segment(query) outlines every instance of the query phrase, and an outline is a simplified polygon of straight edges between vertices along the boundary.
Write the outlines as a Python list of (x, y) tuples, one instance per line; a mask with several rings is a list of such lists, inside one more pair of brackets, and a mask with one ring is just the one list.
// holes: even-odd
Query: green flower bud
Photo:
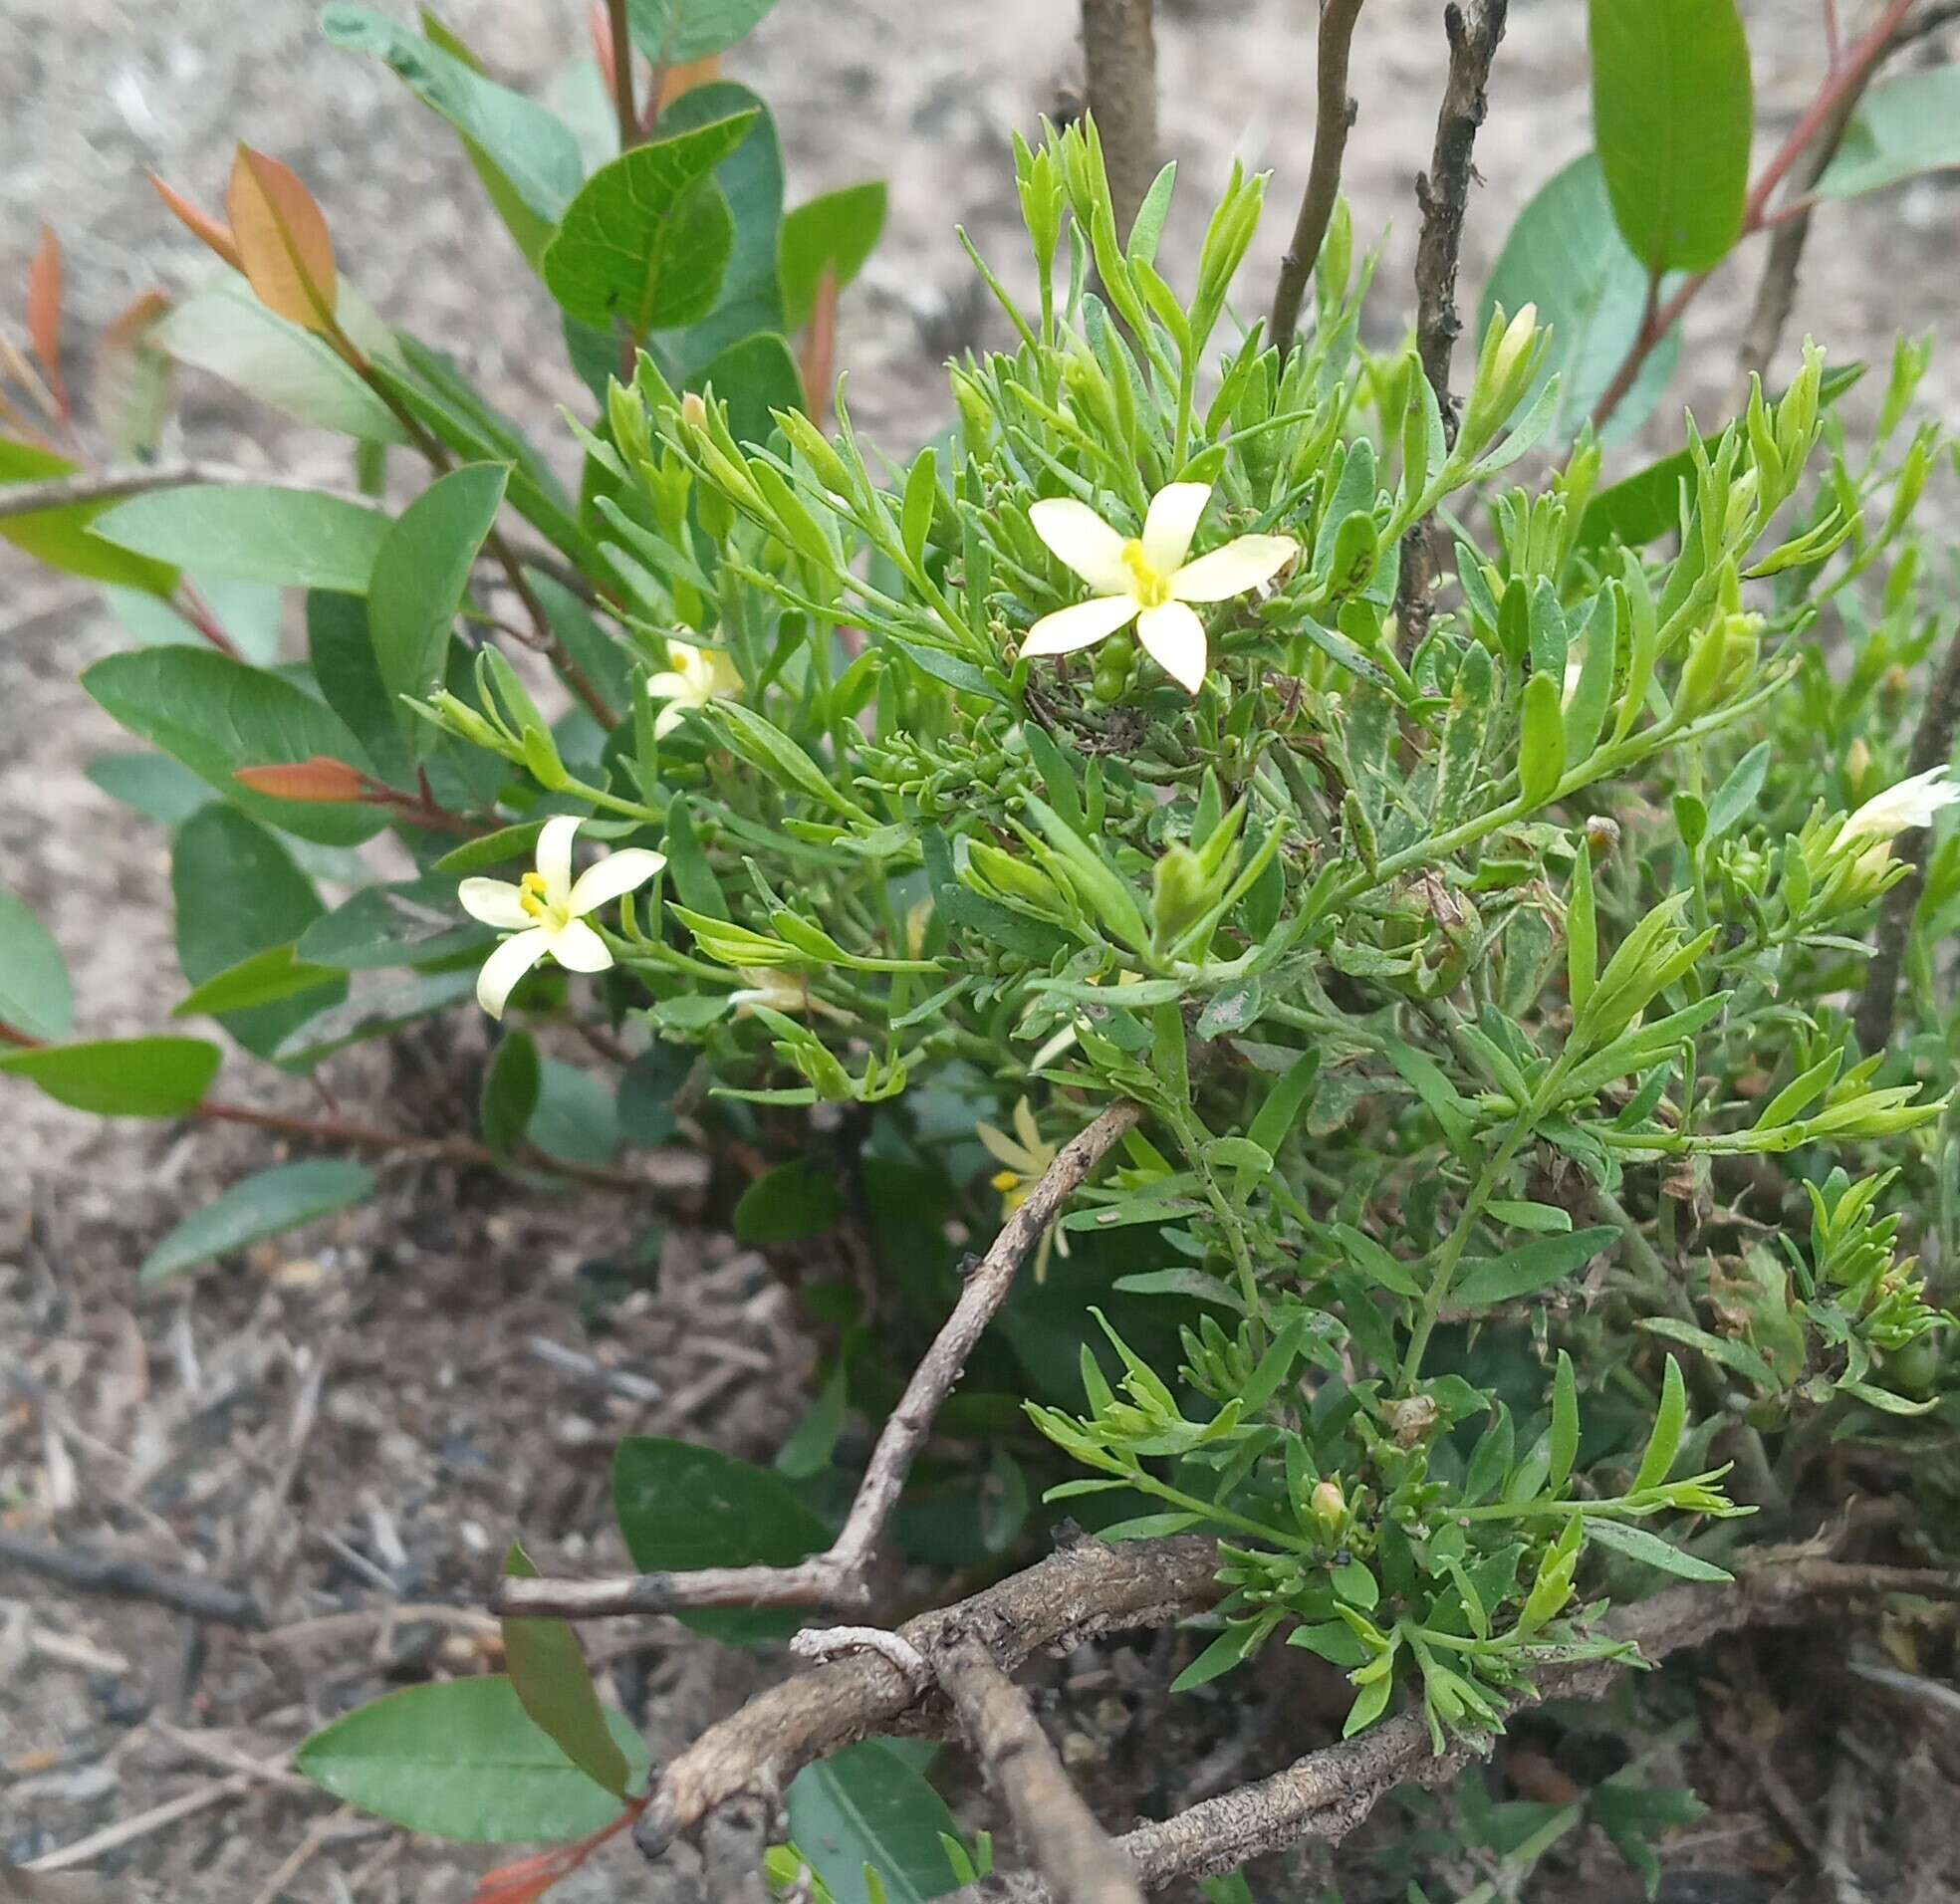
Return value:
[(1204, 913), (1209, 902), (1210, 886), (1198, 855), (1182, 842), (1174, 842), (1158, 859), (1153, 870), (1151, 920), (1153, 936), (1158, 946), (1169, 946)]

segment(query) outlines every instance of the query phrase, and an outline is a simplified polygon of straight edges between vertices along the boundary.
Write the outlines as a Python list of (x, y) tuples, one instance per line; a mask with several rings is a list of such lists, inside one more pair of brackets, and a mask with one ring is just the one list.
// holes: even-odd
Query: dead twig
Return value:
[(969, 1277), (955, 1308), (918, 1366), (881, 1430), (845, 1524), (830, 1549), (793, 1565), (728, 1567), (590, 1580), (506, 1578), (499, 1585), (492, 1606), (499, 1614), (582, 1618), (721, 1605), (864, 1605), (869, 1599), (868, 1571), (881, 1534), (940, 1407), (964, 1370), (966, 1361), (1011, 1289), (1017, 1270), (1058, 1216), (1067, 1200), (1140, 1116), (1140, 1105), (1123, 1101), (1111, 1105), (1064, 1147)]
[[(1870, 1055), (1887, 1046), (1893, 1029), (1897, 993), (1918, 904), (1925, 884), (1924, 858), (1931, 841), (1930, 830), (1921, 828), (1899, 834), (1891, 844), (1896, 857), (1910, 865), (1905, 877), (1889, 889), (1882, 902), (1876, 932), (1876, 946), (1854, 1017), (1854, 1028), (1860, 1051)], [(1907, 776), (1945, 766), (1951, 759), (1956, 727), (1960, 727), (1960, 633), (1953, 634), (1929, 686), (1908, 757)]]
[(233, 486), (275, 484), (333, 496), (373, 508), (375, 499), (333, 486), (282, 484), (276, 476), (227, 465), (184, 460), (84, 471), (40, 482), (0, 485), (0, 520), (80, 504), (111, 501), (164, 489), (196, 485)]
[(68, 1869), (142, 1838), (209, 1807), (245, 1794), (258, 1782), (248, 1775), (235, 1775), (212, 1783), (128, 1818), (117, 1821), (68, 1845), (28, 1862), (21, 1868), (40, 1874)]
[(1056, 1904), (1142, 1904), (1143, 1894), (1128, 1863), (1100, 1824), (1073, 1784), (1025, 1696), (998, 1665), (982, 1636), (970, 1631), (952, 1636), (933, 1658), (939, 1683), (952, 1705), (963, 1734), (1007, 1807), (1026, 1856), (1042, 1875)]
[(151, 1601), (188, 1613), (195, 1618), (257, 1630), (265, 1628), (265, 1615), (249, 1595), (196, 1576), (155, 1568), (141, 1562), (55, 1546), (0, 1529), (0, 1563), (10, 1563), (81, 1590)]
[(1351, 39), (1363, 0), (1322, 0), (1318, 45), (1317, 112), (1314, 146), (1308, 180), (1290, 245), (1283, 259), (1271, 317), (1270, 341), (1284, 358), (1292, 348), (1308, 281), (1316, 265), (1338, 197), (1346, 142), (1358, 109), (1347, 90)]
[(1151, 0), (1082, 0), (1082, 34), (1085, 53), (1087, 101), (1102, 142), (1118, 233), (1126, 235), (1158, 169), (1158, 138), (1156, 61)]

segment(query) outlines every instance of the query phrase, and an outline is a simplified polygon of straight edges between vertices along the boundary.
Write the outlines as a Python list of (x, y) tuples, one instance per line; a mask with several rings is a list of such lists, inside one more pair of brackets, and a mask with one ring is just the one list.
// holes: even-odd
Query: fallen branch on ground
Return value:
[(1141, 1114), (1137, 1103), (1113, 1103), (1062, 1149), (971, 1274), (956, 1306), (883, 1425), (844, 1526), (831, 1547), (793, 1565), (724, 1567), (588, 1580), (509, 1577), (500, 1582), (493, 1605), (498, 1614), (584, 1618), (711, 1606), (863, 1605), (870, 1599), (869, 1574), (876, 1547), (914, 1460), (975, 1345), (1006, 1299), (1021, 1264), (1056, 1219), (1063, 1205)]

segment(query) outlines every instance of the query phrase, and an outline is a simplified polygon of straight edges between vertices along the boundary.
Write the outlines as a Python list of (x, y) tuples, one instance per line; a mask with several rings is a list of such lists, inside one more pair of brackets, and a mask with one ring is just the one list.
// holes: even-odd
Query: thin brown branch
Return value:
[(1056, 1904), (1143, 1904), (1143, 1894), (1130, 1865), (1103, 1830), (1074, 1785), (1025, 1696), (996, 1662), (986, 1642), (976, 1632), (956, 1633), (932, 1659), (939, 1680), (965, 1738), (1008, 1809), (1025, 1855), (1043, 1877)]
[[(196, 485), (264, 485), (276, 479), (234, 466), (190, 460), (178, 460), (165, 463), (117, 466), (30, 483), (10, 483), (0, 487), (0, 519), (82, 504), (117, 500), (159, 490)], [(285, 485), (372, 506), (372, 499), (348, 490), (316, 485)]]
[(1307, 183), (1290, 246), (1283, 259), (1270, 324), (1271, 341), (1284, 358), (1293, 346), (1308, 279), (1314, 270), (1338, 199), (1345, 146), (1358, 107), (1348, 91), (1351, 38), (1364, 0), (1322, 0), (1318, 45), (1317, 112), (1314, 146)]
[[(1867, 1055), (1881, 1051), (1889, 1042), (1893, 1028), (1898, 987), (1925, 878), (1924, 860), (1932, 841), (1929, 829), (1917, 829), (1899, 835), (1892, 843), (1893, 853), (1911, 868), (1884, 896), (1877, 925), (1876, 947), (1854, 1017), (1855, 1034), (1861, 1051)], [(1929, 685), (1908, 758), (1908, 777), (1944, 766), (1951, 760), (1956, 731), (1960, 726), (1960, 631), (1954, 633)]]
[(943, 1402), (964, 1371), (965, 1362), (1010, 1291), (1020, 1266), (1056, 1219), (1068, 1199), (1141, 1115), (1137, 1103), (1114, 1102), (1062, 1149), (971, 1274), (952, 1311), (881, 1429), (843, 1529), (829, 1549), (793, 1565), (714, 1568), (588, 1580), (507, 1578), (500, 1582), (493, 1605), (500, 1614), (583, 1618), (721, 1605), (864, 1605), (869, 1599), (869, 1570), (880, 1537)]
[[(721, 1806), (748, 1792), (774, 1798), (804, 1766), (874, 1733), (907, 1732), (943, 1736), (952, 1728), (951, 1708), (936, 1690), (920, 1691), (913, 1679), (879, 1651), (858, 1650), (776, 1685), (702, 1735), (668, 1765), (655, 1785), (635, 1836), (643, 1851), (655, 1856), (683, 1832), (692, 1832)], [(1010, 1672), (1044, 1647), (1068, 1648), (1107, 1631), (1166, 1625), (1205, 1608), (1222, 1595), (1215, 1544), (1199, 1536), (1115, 1545), (1079, 1538), (1036, 1565), (950, 1607), (922, 1613), (896, 1630), (913, 1649), (931, 1659), (957, 1633), (984, 1633), (996, 1664)]]
[(1082, 32), (1085, 54), (1087, 100), (1102, 148), (1118, 232), (1126, 236), (1158, 169), (1157, 74), (1152, 0), (1082, 0)]
[(621, 152), (639, 142), (639, 123), (634, 102), (632, 67), (633, 49), (628, 20), (628, 0), (608, 0), (611, 62), (611, 80)]

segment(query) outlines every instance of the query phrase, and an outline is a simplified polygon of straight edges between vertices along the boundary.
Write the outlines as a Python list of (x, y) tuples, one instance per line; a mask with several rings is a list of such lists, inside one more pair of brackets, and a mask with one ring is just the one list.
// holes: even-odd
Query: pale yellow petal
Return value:
[(582, 919), (574, 918), (549, 935), (549, 951), (557, 963), (569, 970), (582, 973), (597, 973), (611, 968), (613, 963), (612, 954), (599, 934)]
[(1017, 1101), (1013, 1114), (1013, 1121), (1016, 1135), (1032, 1154), (1042, 1148), (1042, 1141), (1037, 1120), (1028, 1099), (1024, 1096)]
[(1299, 545), (1290, 536), (1250, 535), (1239, 538), (1177, 570), (1170, 578), (1171, 595), (1179, 600), (1206, 602), (1221, 600), (1246, 593), (1269, 581), (1298, 553)]
[(1129, 595), (1101, 595), (1045, 615), (1035, 623), (1020, 646), (1023, 655), (1051, 655), (1072, 652), (1095, 643), (1126, 625), (1138, 613), (1138, 602)]
[(1132, 577), (1122, 558), (1125, 539), (1082, 501), (1064, 498), (1038, 501), (1030, 507), (1030, 522), (1043, 542), (1068, 567), (1099, 592), (1113, 594), (1127, 591)]
[(550, 935), (541, 928), (533, 928), (501, 942), (491, 953), (480, 970), (476, 987), (476, 997), (479, 1004), (493, 1019), (501, 1019), (510, 993), (547, 953)]
[(645, 685), (649, 698), (667, 701), (691, 697), (691, 687), (687, 676), (674, 668), (652, 674), (647, 679)]
[(1192, 609), (1176, 600), (1143, 611), (1137, 622), (1137, 635), (1146, 652), (1190, 694), (1197, 694), (1203, 682), (1207, 663), (1207, 640), (1204, 626)]
[(661, 710), (655, 718), (653, 730), (655, 740), (662, 740), (681, 724), (689, 710), (689, 705), (677, 700), (671, 702)]
[(1150, 504), (1142, 536), (1143, 553), (1149, 565), (1159, 576), (1168, 576), (1183, 564), (1212, 489), (1209, 484), (1184, 482), (1171, 484), (1156, 493)]
[(975, 1132), (982, 1145), (995, 1160), (1024, 1176), (1039, 1176), (1043, 1167), (1019, 1145), (993, 1125), (983, 1122), (976, 1125)]
[(470, 916), (487, 925), (506, 931), (523, 931), (535, 923), (523, 907), (521, 888), (506, 881), (481, 877), (463, 879), (458, 888), (458, 901)]
[(649, 849), (629, 848), (610, 854), (582, 872), (571, 888), (569, 909), (575, 917), (589, 913), (651, 879), (668, 863), (664, 854)]
[(563, 907), (571, 889), (571, 862), (573, 841), (582, 822), (577, 816), (558, 816), (546, 821), (537, 843), (537, 869), (544, 881), (546, 900), (555, 907)]

